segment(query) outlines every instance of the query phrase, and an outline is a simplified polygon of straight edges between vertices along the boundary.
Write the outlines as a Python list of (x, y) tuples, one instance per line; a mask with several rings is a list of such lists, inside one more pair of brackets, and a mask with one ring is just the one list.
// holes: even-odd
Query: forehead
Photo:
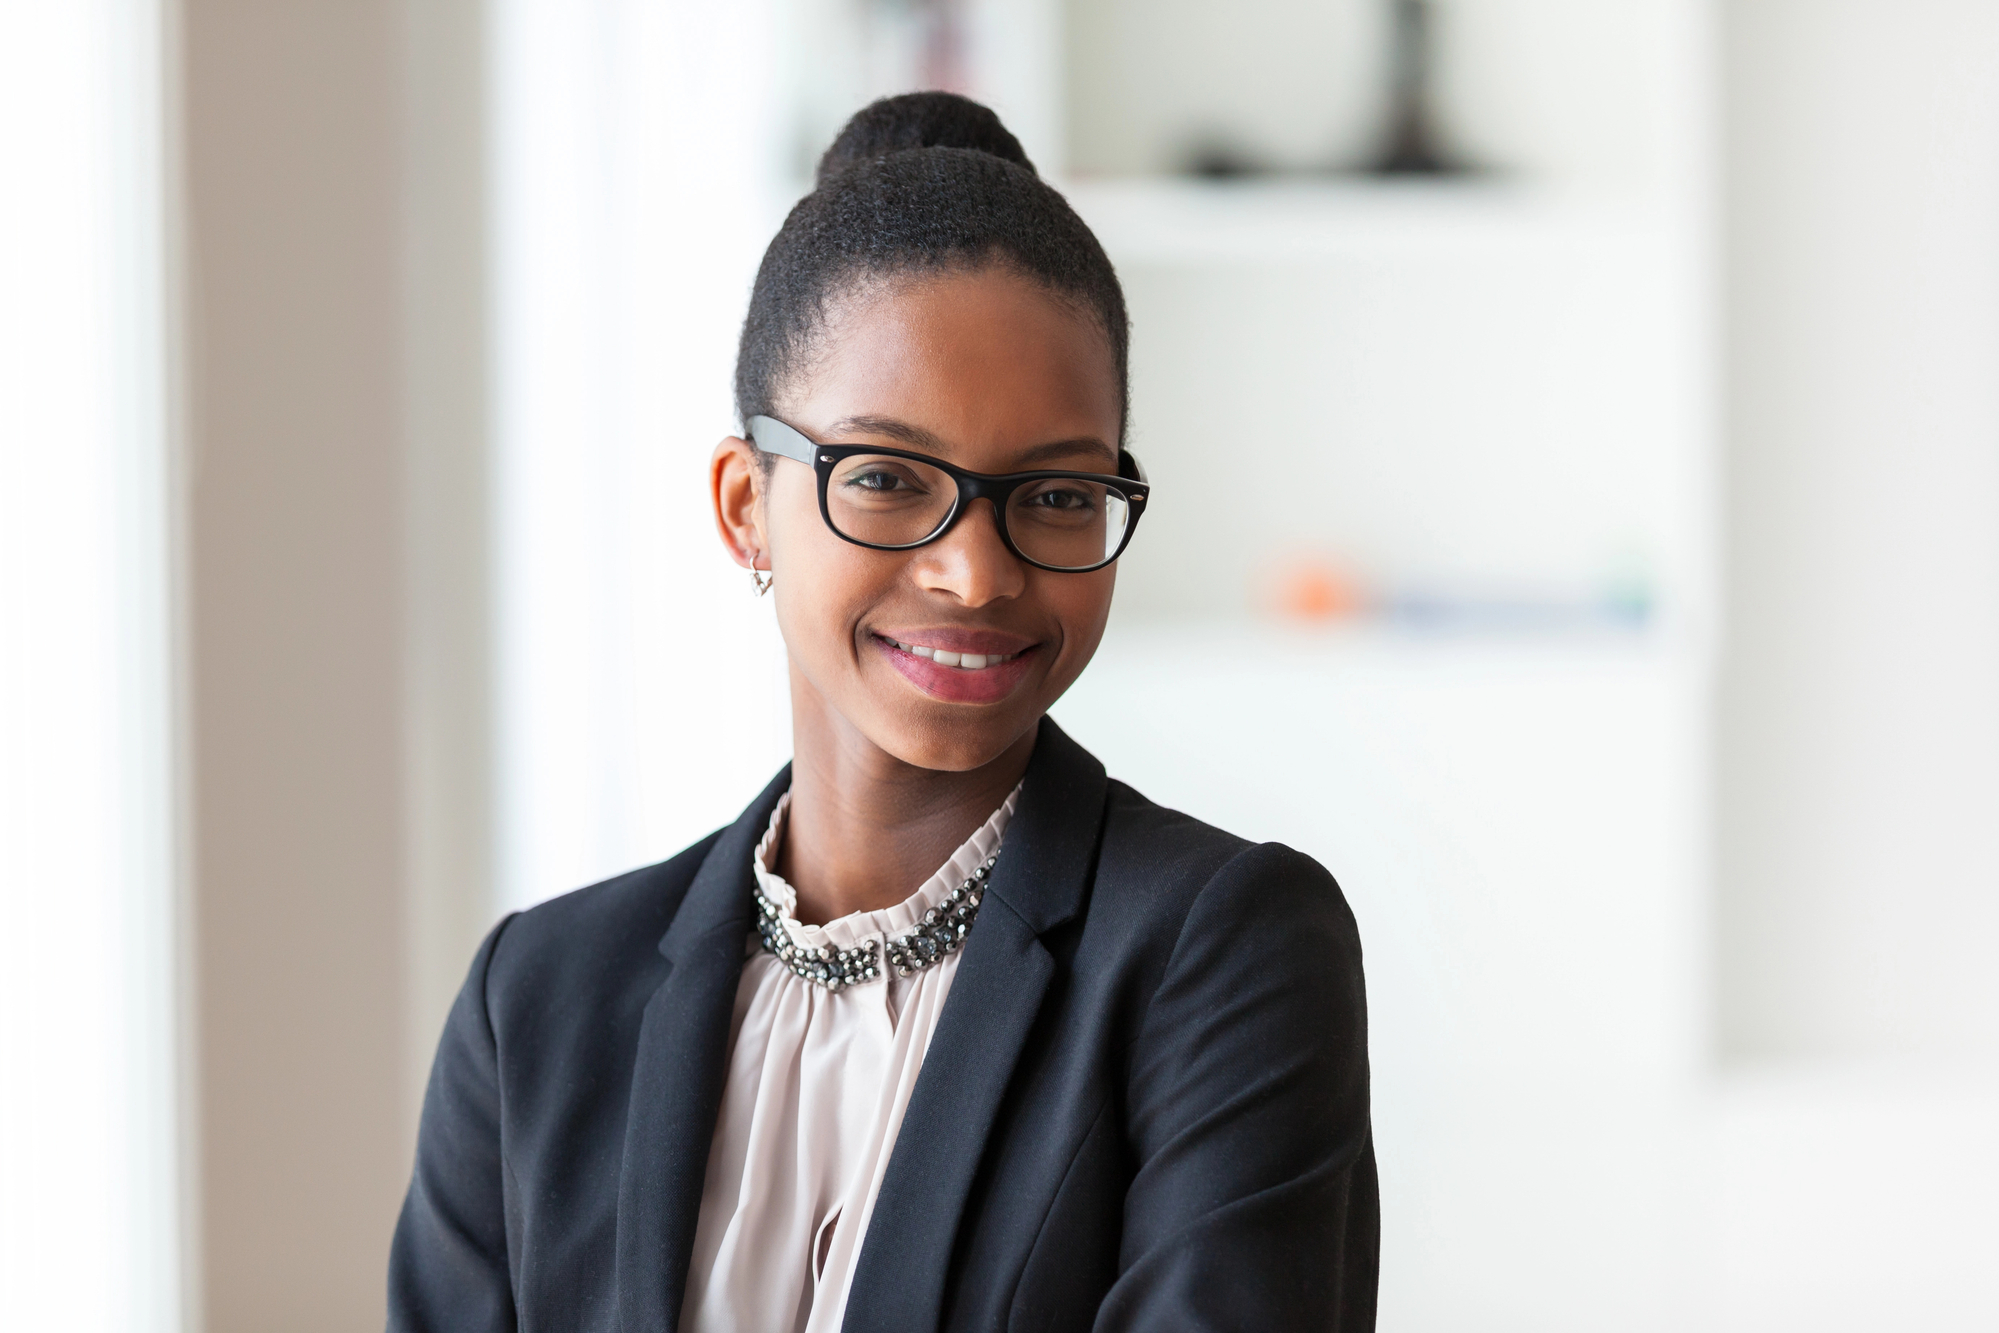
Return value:
[(830, 310), (819, 345), (783, 396), (785, 417), (823, 439), (836, 426), (867, 419), (901, 422), (936, 439), (938, 451), (973, 470), (1004, 471), (1018, 453), (1073, 440), (1077, 465), (1115, 464), (1120, 425), (1118, 384), (1108, 339), (1090, 316), (1031, 280), (1000, 268), (970, 272), (910, 278), (874, 285), (846, 296)]

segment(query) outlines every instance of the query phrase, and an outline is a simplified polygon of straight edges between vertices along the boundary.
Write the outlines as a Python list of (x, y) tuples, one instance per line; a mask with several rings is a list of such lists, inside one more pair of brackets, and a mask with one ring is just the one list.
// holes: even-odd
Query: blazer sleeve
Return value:
[(396, 1333), (511, 1333), (517, 1324), (509, 1270), (501, 1151), (497, 1048), (486, 999), (490, 963), (511, 916), (493, 929), (481, 946), (447, 1020), (424, 1098), (413, 1177), (393, 1238), (389, 1270), (388, 1329)]
[(1358, 931), (1337, 884), (1314, 860), (1279, 844), (1245, 850), (1215, 873), (1190, 910), (1133, 1049), (1126, 1119), (1137, 1170), (1127, 1194), (1118, 1278), (1098, 1310), (1098, 1333), (1205, 1333), (1209, 1330), (1370, 1330), (1374, 1327), (1379, 1241), (1379, 1207), (1370, 1122), (1365, 999)]

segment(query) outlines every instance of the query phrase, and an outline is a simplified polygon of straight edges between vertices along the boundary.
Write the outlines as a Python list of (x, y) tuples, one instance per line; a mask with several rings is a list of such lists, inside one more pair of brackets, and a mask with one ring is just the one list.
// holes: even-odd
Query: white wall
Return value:
[(1729, 367), (1728, 643), (1720, 730), (1720, 933), (1722, 1044), (1733, 1056), (1999, 1053), (1999, 717), (1999, 77), (1999, 9), (1981, 0), (1739, 0), (1727, 12)]
[[(1138, 178), (1079, 182), (1071, 196), (1121, 270), (1133, 310), (1133, 445), (1155, 480), (1154, 507), (1120, 566), (1119, 608), (1099, 657), (1054, 713), (1119, 776), (1158, 799), (1237, 832), (1306, 849), (1341, 879), (1367, 947), (1372, 1083), (1383, 1188), (1383, 1329), (1665, 1330), (1701, 1326), (1707, 1274), (1694, 1268), (1696, 1200), (1709, 1180), (1690, 1149), (1705, 1072), (1707, 731), (1714, 593), (1710, 34), (1701, 3), (1441, 0), (1444, 100), (1484, 162), (1513, 170), (1438, 182), (1295, 176), (1215, 183)], [(1368, 66), (1336, 44), (1386, 6), (1260, 2), (1234, 7), (1082, 0), (1070, 75), (1076, 165), (1107, 173), (1170, 166), (1174, 126), (1222, 116), (1274, 146), (1288, 129), (1364, 143), (1366, 122), (1332, 103)], [(1282, 579), (1317, 556), (1355, 576), (1385, 614), (1341, 628), (1268, 624)], [(1622, 575), (1648, 589), (1661, 613), (1640, 624), (1555, 610), (1588, 605)], [(1394, 610), (1427, 593), (1454, 632), (1426, 633)], [(1301, 137), (1282, 165), (1309, 165)]]

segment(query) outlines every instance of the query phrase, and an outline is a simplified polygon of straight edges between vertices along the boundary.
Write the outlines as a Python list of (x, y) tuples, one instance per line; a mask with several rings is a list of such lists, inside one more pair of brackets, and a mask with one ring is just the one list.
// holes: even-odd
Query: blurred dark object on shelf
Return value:
[(1440, 143), (1434, 104), (1431, 16), (1430, 0), (1392, 0), (1389, 102), (1383, 146), (1368, 167), (1373, 174), (1396, 176), (1433, 176), (1463, 174), (1471, 169), (1451, 156)]
[(1285, 166), (1274, 162), (1236, 135), (1212, 126), (1187, 138), (1177, 156), (1180, 171), (1190, 176), (1219, 183), (1280, 176), (1309, 177), (1354, 175), (1405, 178), (1457, 178), (1485, 174), (1485, 170), (1449, 150), (1437, 110), (1435, 52), (1436, 7), (1432, 0), (1390, 0), (1386, 62), (1386, 95), (1377, 147), (1359, 158), (1322, 166)]
[(1183, 155), (1187, 173), (1197, 177), (1214, 180), (1231, 180), (1270, 174), (1270, 166), (1238, 143), (1223, 135), (1209, 135), (1195, 139)]

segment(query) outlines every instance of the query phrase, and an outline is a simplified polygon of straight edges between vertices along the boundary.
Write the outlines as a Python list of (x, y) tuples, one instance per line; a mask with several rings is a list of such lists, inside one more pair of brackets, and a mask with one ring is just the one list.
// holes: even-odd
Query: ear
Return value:
[(717, 445), (711, 459), (711, 490), (718, 532), (732, 559), (740, 566), (751, 569), (770, 569), (769, 548), (764, 529), (764, 513), (762, 501), (763, 473), (756, 449), (747, 440), (728, 436)]

